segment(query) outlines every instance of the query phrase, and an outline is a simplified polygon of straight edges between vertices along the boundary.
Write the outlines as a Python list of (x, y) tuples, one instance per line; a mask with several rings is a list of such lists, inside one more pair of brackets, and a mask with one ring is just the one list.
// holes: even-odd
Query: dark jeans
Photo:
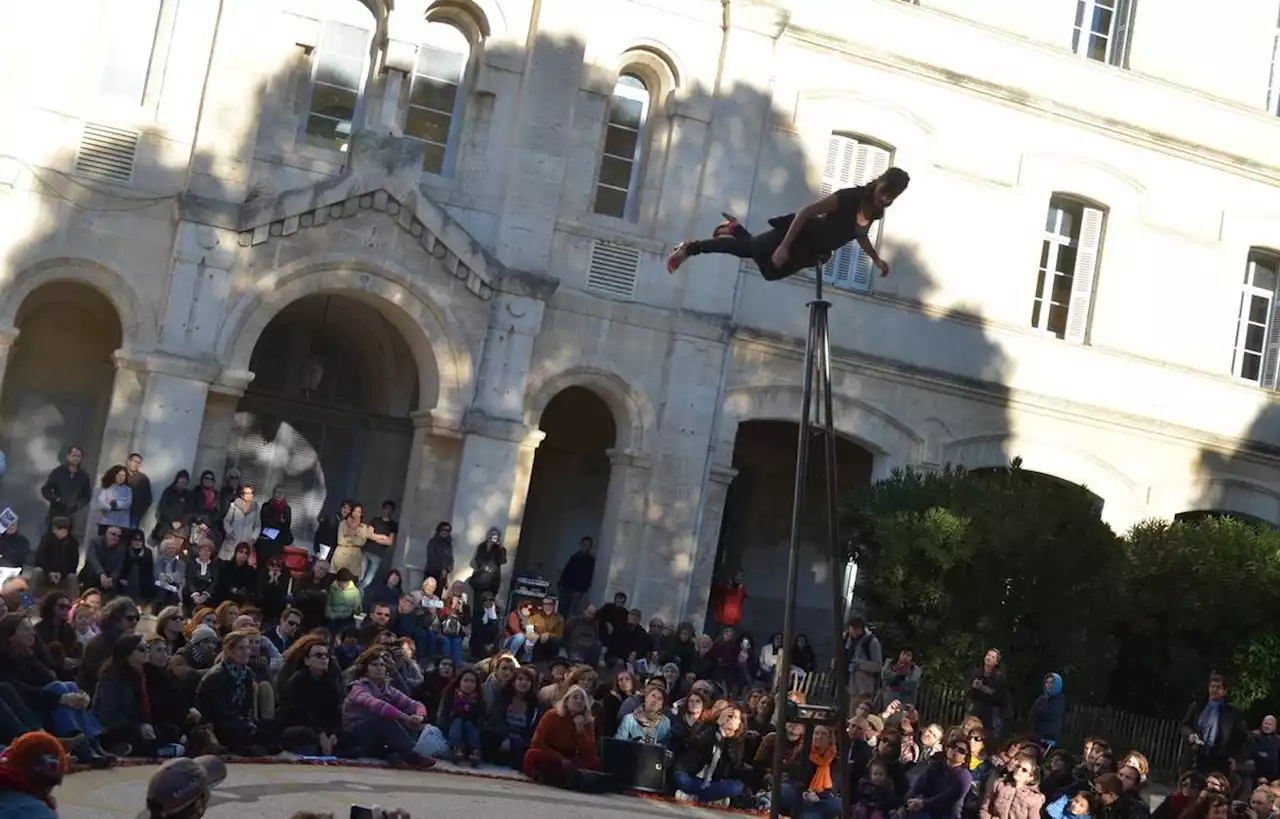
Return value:
[(450, 723), (448, 733), (448, 739), (451, 749), (457, 753), (479, 753), (481, 746), (481, 738), (478, 725), (467, 720), (455, 718)]
[(737, 225), (731, 235), (689, 242), (687, 248), (690, 256), (709, 253), (730, 255), (753, 260), (766, 280), (777, 280), (793, 274), (806, 267), (814, 266), (816, 260), (793, 258), (781, 269), (774, 266), (770, 258), (781, 243), (784, 232), (775, 228), (753, 236), (742, 225)]
[(731, 799), (740, 795), (744, 790), (745, 786), (741, 781), (729, 779), (721, 780), (714, 780), (704, 785), (701, 780), (683, 771), (676, 771), (673, 775), (673, 782), (676, 788), (692, 797), (699, 803), (712, 802), (727, 798)]
[(342, 738), (344, 749), (359, 757), (367, 756), (384, 757), (388, 751), (406, 758), (413, 756), (417, 738), (410, 735), (409, 731), (401, 724), (390, 719), (374, 718), (363, 723), (351, 730), (344, 730)]
[(804, 801), (802, 795), (803, 791), (790, 782), (782, 784), (782, 804), (784, 813), (788, 813), (794, 819), (835, 819), (841, 815), (841, 802), (839, 797), (831, 791), (820, 794), (817, 801), (812, 803)]

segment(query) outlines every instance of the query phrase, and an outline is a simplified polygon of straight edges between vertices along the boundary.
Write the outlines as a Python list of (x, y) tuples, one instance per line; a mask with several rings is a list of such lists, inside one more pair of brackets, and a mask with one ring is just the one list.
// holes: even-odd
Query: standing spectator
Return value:
[(139, 606), (145, 606), (153, 600), (159, 590), (155, 584), (156, 577), (154, 556), (151, 550), (147, 547), (144, 534), (140, 531), (130, 530), (127, 535), (128, 545), (125, 549), (125, 558), (119, 582), (121, 593), (129, 595)]
[(1258, 779), (1270, 782), (1280, 779), (1280, 734), (1277, 734), (1277, 718), (1273, 715), (1265, 715), (1260, 724), (1260, 730), (1254, 738), (1251, 755), (1255, 765), (1255, 774)]
[(744, 584), (744, 573), (739, 570), (734, 572), (729, 583), (725, 584), (719, 584), (712, 590), (712, 598), (717, 631), (722, 632), (727, 628), (732, 628), (736, 632), (741, 621), (742, 610), (747, 594)]
[(1187, 745), (1182, 764), (1184, 770), (1194, 769), (1203, 774), (1214, 772), (1228, 771), (1242, 756), (1247, 736), (1241, 714), (1227, 699), (1227, 686), (1225, 676), (1213, 673), (1209, 678), (1207, 696), (1191, 703), (1182, 722), (1181, 729)]
[(383, 567), (390, 568), (390, 560), (398, 533), (398, 523), (395, 519), (396, 503), (391, 500), (383, 500), (381, 514), (369, 523), (372, 534), (363, 546), (363, 572), (360, 585), (362, 589), (367, 589), (385, 574)]
[(601, 640), (611, 655), (617, 655), (613, 650), (614, 637), (621, 632), (627, 621), (628, 615), (628, 610), (626, 606), (627, 598), (626, 593), (616, 592), (612, 602), (607, 603), (600, 607), (598, 614), (601, 626)]
[(435, 578), (438, 588), (448, 588), (449, 578), (454, 570), (454, 561), (453, 546), (451, 537), (452, 529), (451, 524), (444, 520), (437, 525), (435, 533), (428, 543), (424, 572), (425, 576)]
[[(318, 526), (314, 539), (314, 549), (318, 555), (324, 555), (327, 559), (331, 559), (337, 547), (339, 527), (344, 523), (350, 514), (354, 501), (344, 500), (340, 504), (337, 512), (330, 514), (322, 513), (318, 519)], [(327, 548), (327, 552), (322, 551), (322, 548)]]
[(184, 469), (177, 472), (172, 483), (163, 490), (156, 511), (156, 524), (152, 532), (152, 539), (158, 542), (171, 533), (177, 533), (186, 540), (185, 530), (191, 513), (195, 505), (193, 496), (189, 487), (190, 476), (188, 471)]
[(0, 567), (11, 568), (23, 568), (31, 554), (31, 547), (30, 542), (18, 529), (18, 521), (16, 520), (0, 533)]
[(501, 540), (501, 532), (496, 528), (490, 528), (484, 541), (477, 546), (475, 553), (469, 564), (472, 571), (469, 581), (472, 589), (476, 607), (472, 617), (480, 617), (479, 603), (482, 596), (487, 592), (497, 597), (501, 583), (501, 567), (507, 563), (507, 551)]
[(1065, 702), (1062, 677), (1057, 673), (1050, 673), (1043, 679), (1043, 692), (1033, 704), (1031, 711), (1033, 726), (1033, 737), (1042, 747), (1051, 748), (1057, 744), (1061, 734), (1065, 712)]
[(254, 497), (254, 488), (249, 485), (239, 486), (239, 496), (229, 504), (222, 518), (223, 528), (225, 535), (219, 555), (220, 559), (231, 559), (239, 544), (256, 544), (259, 538), (261, 527), (261, 511)]
[(563, 568), (559, 579), (560, 605), (560, 613), (567, 618), (580, 613), (585, 597), (593, 581), (595, 571), (594, 540), (590, 537), (583, 537), (580, 542), (579, 550), (570, 557)]
[(993, 648), (985, 653), (982, 666), (969, 673), (970, 681), (966, 691), (970, 703), (968, 714), (979, 719), (989, 732), (989, 737), (993, 741), (1000, 736), (1004, 715), (1010, 703), (1007, 679), (999, 668), (1000, 652)]
[(140, 529), (142, 520), (152, 505), (153, 499), (151, 484), (149, 478), (141, 469), (143, 458), (140, 454), (135, 452), (130, 454), (125, 464), (127, 471), (126, 481), (131, 491), (131, 503), (129, 509), (129, 518), (128, 527), (135, 529)]
[(867, 627), (863, 618), (854, 616), (848, 622), (845, 635), (845, 651), (849, 666), (849, 689), (852, 696), (870, 695), (874, 698), (878, 692), (883, 664), (882, 648), (878, 639)]
[(108, 526), (129, 527), (130, 513), (132, 502), (132, 492), (127, 483), (127, 468), (122, 465), (115, 465), (106, 470), (101, 479), (101, 490), (98, 494), (96, 506), (98, 513), (96, 522), (100, 536)]
[(885, 708), (892, 700), (897, 700), (904, 706), (915, 704), (922, 675), (922, 668), (914, 663), (913, 649), (901, 648), (896, 661), (886, 660), (882, 672), (883, 689), (880, 707)]
[(107, 600), (123, 593), (120, 583), (125, 567), (127, 547), (122, 542), (122, 532), (120, 527), (112, 525), (107, 527), (101, 536), (91, 541), (86, 551), (85, 564), (80, 573), (81, 589), (98, 588)]
[(35, 558), (35, 584), (38, 597), (54, 589), (63, 590), (73, 597), (77, 596), (76, 575), (80, 560), (80, 545), (70, 533), (71, 521), (67, 517), (59, 516), (50, 520), (50, 531), (43, 535), (37, 547)]
[(285, 488), (277, 485), (273, 490), (271, 499), (261, 506), (260, 521), (260, 535), (257, 548), (259, 566), (266, 566), (272, 556), (282, 555), (285, 548), (292, 545), (295, 539), (292, 530), (292, 512), (287, 502)]
[(67, 756), (60, 742), (48, 733), (38, 731), (20, 735), (0, 756), (0, 817), (7, 819), (58, 819), (55, 800), (51, 793), (59, 785), (69, 769)]
[(89, 504), (91, 496), (90, 478), (82, 471), (83, 451), (78, 445), (71, 445), (66, 450), (64, 463), (56, 467), (50, 472), (40, 490), (42, 496), (49, 505), (47, 520), (50, 524), (55, 517), (65, 517), (73, 521), (78, 513)]

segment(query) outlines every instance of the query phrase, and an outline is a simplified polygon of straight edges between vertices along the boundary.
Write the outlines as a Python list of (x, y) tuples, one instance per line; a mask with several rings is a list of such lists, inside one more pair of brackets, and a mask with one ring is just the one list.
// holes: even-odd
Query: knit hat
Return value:
[(0, 754), (0, 783), (45, 800), (52, 808), (55, 803), (49, 792), (60, 783), (68, 770), (67, 754), (59, 741), (49, 733), (39, 731), (22, 734)]
[(207, 797), (210, 790), (223, 782), (226, 777), (226, 766), (218, 756), (206, 755), (194, 759), (186, 758), (173, 759), (165, 763), (152, 775), (147, 789), (146, 804), (153, 819), (175, 815), (190, 806), (202, 797)]
[(205, 624), (201, 624), (192, 631), (189, 643), (195, 643), (204, 640), (220, 641), (217, 633), (213, 628)]

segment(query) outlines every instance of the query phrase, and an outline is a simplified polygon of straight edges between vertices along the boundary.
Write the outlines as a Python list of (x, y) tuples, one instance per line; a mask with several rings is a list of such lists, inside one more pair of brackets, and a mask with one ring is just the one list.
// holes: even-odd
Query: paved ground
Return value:
[[(422, 773), (363, 768), (244, 764), (229, 766), (227, 781), (216, 792), (206, 819), (288, 819), (297, 810), (331, 812), (336, 819), (348, 819), (351, 804), (406, 808), (417, 819), (447, 815), (459, 817), (475, 816), (478, 807), (486, 819), (624, 819), (627, 815), (661, 819), (722, 817), (726, 814), (626, 796), (591, 796), (565, 792), (514, 779), (496, 779), (434, 771)], [(154, 767), (144, 766), (72, 774), (57, 791), (60, 819), (145, 819), (145, 788)]]

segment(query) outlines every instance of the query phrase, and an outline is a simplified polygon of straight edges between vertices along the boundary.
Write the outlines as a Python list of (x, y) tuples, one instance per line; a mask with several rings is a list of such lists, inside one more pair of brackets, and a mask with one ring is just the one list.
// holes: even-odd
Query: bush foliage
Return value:
[(1157, 716), (1180, 716), (1192, 698), (1201, 694), (1210, 671), (1227, 673), (1236, 705), (1255, 711), (1280, 702), (1273, 684), (1280, 676), (1280, 561), (1280, 532), (1267, 527), (1219, 517), (1193, 523), (1147, 521), (1120, 537), (1099, 518), (1097, 498), (1084, 488), (1024, 470), (1017, 460), (1006, 470), (970, 472), (950, 467), (938, 473), (903, 470), (850, 496), (842, 509), (842, 531), (850, 535), (850, 556), (859, 558), (857, 596), (887, 655), (911, 646), (932, 681), (960, 685), (988, 647), (1000, 648), (1016, 702), (1025, 705), (1038, 694), (1044, 673), (1059, 671), (1072, 699)]

